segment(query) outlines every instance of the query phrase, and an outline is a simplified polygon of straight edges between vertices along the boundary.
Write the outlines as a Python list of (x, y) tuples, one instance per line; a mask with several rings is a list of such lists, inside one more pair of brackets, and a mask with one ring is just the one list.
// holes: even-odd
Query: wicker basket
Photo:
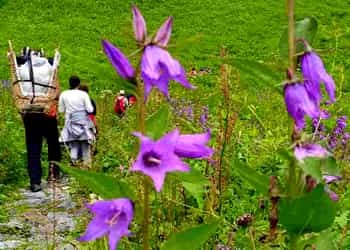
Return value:
[(58, 70), (59, 54), (57, 49), (56, 51), (55, 60), (58, 60), (57, 64), (52, 74), (47, 93), (43, 96), (23, 95), (22, 90), (20, 85), (20, 81), (25, 79), (20, 79), (18, 72), (18, 67), (15, 53), (13, 49), (11, 41), (9, 41), (9, 46), (8, 57), (11, 74), (12, 86), (12, 93), (14, 98), (15, 104), (18, 110), (21, 114), (34, 113), (43, 113), (49, 116), (53, 117), (57, 115), (57, 110), (58, 100), (60, 92), (58, 77)]

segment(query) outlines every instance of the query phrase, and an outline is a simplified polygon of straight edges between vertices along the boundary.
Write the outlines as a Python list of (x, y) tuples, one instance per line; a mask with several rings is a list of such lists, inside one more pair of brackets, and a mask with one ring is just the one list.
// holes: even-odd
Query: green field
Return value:
[[(285, 109), (281, 86), (288, 63), (286, 57), (281, 55), (280, 40), (287, 27), (286, 1), (268, 0), (209, 0), (205, 1), (165, 0), (124, 1), (112, 0), (30, 0), (0, 0), (0, 79), (10, 79), (6, 55), (9, 39), (17, 52), (23, 47), (44, 48), (47, 54), (52, 54), (57, 47), (62, 55), (59, 74), (60, 83), (63, 90), (68, 88), (68, 78), (75, 73), (89, 85), (91, 96), (97, 101), (100, 130), (99, 148), (94, 164), (96, 170), (119, 176), (117, 166), (128, 165), (135, 156), (134, 141), (129, 132), (136, 130), (135, 109), (131, 110), (126, 119), (120, 120), (114, 116), (112, 106), (116, 93), (125, 86), (125, 81), (118, 76), (103, 52), (101, 39), (108, 39), (128, 56), (137, 49), (132, 28), (131, 4), (136, 4), (146, 19), (148, 33), (155, 32), (169, 15), (174, 17), (173, 30), (170, 42), (169, 51), (188, 71), (192, 68), (211, 67), (211, 75), (189, 79), (198, 88), (193, 91), (187, 91), (177, 84), (171, 83), (171, 97), (179, 99), (183, 98), (194, 103), (195, 115), (199, 115), (202, 106), (208, 105), (210, 114), (209, 122), (213, 132), (212, 145), (216, 143), (215, 138), (221, 128), (223, 94), (220, 88), (220, 66), (224, 63), (231, 65), (231, 78), (232, 110), (237, 113), (237, 120), (224, 157), (229, 172), (222, 214), (228, 224), (219, 229), (217, 234), (204, 249), (213, 249), (214, 242), (225, 242), (236, 218), (244, 213), (253, 213), (257, 216), (255, 227), (257, 249), (286, 249), (284, 232), (274, 243), (263, 244), (257, 240), (261, 231), (268, 231), (268, 211), (258, 211), (258, 201), (261, 195), (239, 177), (234, 169), (238, 160), (264, 174), (283, 176), (286, 167), (278, 153), (284, 148), (291, 149), (290, 137), (292, 130), (292, 123)], [(318, 31), (312, 45), (324, 60), (327, 69), (337, 84), (337, 102), (328, 108), (334, 116), (325, 124), (329, 129), (333, 127), (337, 117), (350, 114), (350, 25), (350, 2), (346, 0), (299, 0), (296, 4), (296, 20), (312, 15), (318, 21)], [(24, 134), (20, 119), (7, 96), (0, 104), (2, 118), (0, 122), (0, 172), (0, 180), (4, 181), (0, 188), (10, 200), (8, 187), (26, 185)], [(166, 234), (184, 227), (199, 224), (203, 217), (194, 209), (187, 220), (179, 220), (177, 226), (164, 224)], [(344, 198), (339, 203), (340, 210), (336, 216), (344, 218), (349, 227), (349, 198), (344, 197), (349, 194), (348, 181), (338, 188)], [(343, 249), (350, 249), (350, 236), (348, 231), (341, 237), (341, 232), (344, 228), (335, 223), (331, 229), (335, 239), (339, 241), (343, 237)], [(248, 231), (237, 231), (236, 247), (240, 249), (252, 249), (248, 240)], [(184, 122), (187, 132), (201, 131), (198, 123)], [(221, 48), (226, 48), (227, 55), (224, 59), (219, 56)], [(150, 111), (158, 107), (156, 96), (152, 101)], [(349, 172), (349, 162), (342, 163), (342, 168)], [(0, 211), (0, 222), (8, 216)], [(198, 164), (197, 168), (204, 171), (204, 164)], [(135, 65), (137, 57), (129, 58)], [(84, 230), (80, 227), (74, 235)], [(197, 203), (190, 199), (190, 206)], [(174, 119), (177, 124), (184, 121)]]

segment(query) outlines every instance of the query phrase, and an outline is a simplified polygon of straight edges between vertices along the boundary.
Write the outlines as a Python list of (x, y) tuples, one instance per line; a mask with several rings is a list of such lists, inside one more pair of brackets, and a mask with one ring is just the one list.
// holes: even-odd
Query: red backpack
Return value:
[(120, 115), (124, 113), (125, 111), (125, 104), (124, 99), (125, 97), (120, 98), (120, 96), (117, 96), (115, 100), (114, 109), (115, 112)]

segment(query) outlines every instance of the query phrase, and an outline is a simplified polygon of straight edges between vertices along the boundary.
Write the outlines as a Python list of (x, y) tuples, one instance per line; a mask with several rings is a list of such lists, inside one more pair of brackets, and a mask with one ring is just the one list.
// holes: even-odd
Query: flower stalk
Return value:
[(289, 58), (288, 56), (289, 62), (289, 67), (292, 71), (292, 75), (294, 75), (296, 67), (296, 63), (295, 56), (296, 52), (295, 37), (295, 21), (294, 17), (295, 13), (295, 0), (287, 0), (287, 6), (288, 26), (288, 44), (289, 54), (288, 52)]
[[(149, 222), (150, 217), (149, 196), (150, 185), (149, 183), (148, 176), (144, 176), (143, 181), (143, 186), (144, 190), (143, 195), (144, 195), (143, 200), (143, 225), (142, 229), (143, 233), (143, 248), (144, 250), (148, 250), (150, 249), (149, 242)], [(140, 101), (138, 107), (138, 115), (139, 131), (145, 135), (146, 129), (145, 123), (146, 119), (146, 110), (145, 103), (144, 101)], [(138, 92), (139, 100), (144, 100), (144, 85), (138, 73), (137, 80)]]

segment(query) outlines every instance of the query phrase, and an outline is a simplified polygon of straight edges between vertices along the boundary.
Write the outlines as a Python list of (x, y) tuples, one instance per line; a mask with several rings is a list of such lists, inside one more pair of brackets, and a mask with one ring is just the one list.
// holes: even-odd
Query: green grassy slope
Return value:
[[(243, 58), (263, 60), (271, 60), (278, 52), (278, 42), (280, 34), (286, 24), (284, 1), (232, 1), (228, 0), (212, 1), (189, 1), (181, 0), (159, 1), (120, 1), (54, 0), (50, 1), (38, 0), (29, 1), (19, 0), (13, 1), (9, 0), (0, 10), (0, 49), (5, 53), (8, 39), (12, 39), (16, 49), (28, 45), (35, 47), (44, 47), (48, 51), (59, 45), (63, 54), (61, 74), (63, 80), (73, 73), (79, 74), (86, 80), (99, 82), (103, 85), (114, 80), (115, 76), (101, 51), (100, 38), (107, 38), (127, 52), (131, 52), (135, 47), (132, 41), (131, 18), (130, 6), (133, 2), (138, 5), (147, 21), (149, 31), (154, 31), (165, 19), (167, 15), (174, 15), (174, 30), (172, 38), (173, 44), (178, 45), (173, 50), (184, 64), (188, 66), (192, 65), (205, 66), (212, 63), (209, 59), (218, 55), (220, 46), (227, 46), (231, 54)], [(300, 18), (311, 14), (319, 20), (321, 33), (319, 33), (317, 45), (327, 48), (334, 48), (336, 44), (334, 32), (343, 33), (348, 32), (347, 23), (349, 16), (349, 2), (341, 0), (333, 1), (299, 1), (296, 12)], [(1, 67), (0, 74), (1, 78), (6, 78), (8, 73), (5, 67)], [(339, 59), (344, 63), (349, 53), (343, 50)], [(340, 40), (340, 46), (346, 46), (349, 41), (344, 35)], [(1, 65), (5, 66), (6, 60), (1, 56)]]

